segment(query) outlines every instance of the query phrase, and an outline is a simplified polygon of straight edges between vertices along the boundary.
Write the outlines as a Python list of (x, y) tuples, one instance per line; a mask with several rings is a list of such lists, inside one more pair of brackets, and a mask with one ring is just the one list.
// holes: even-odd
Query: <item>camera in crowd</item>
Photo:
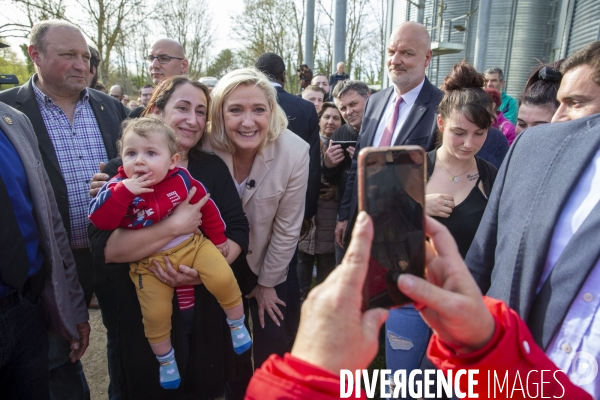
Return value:
[[(17, 75), (13, 75), (1, 74), (0, 72), (0, 85), (5, 84), (19, 84), (19, 82), (16, 76)], [(9, 47), (8, 45), (0, 42), (0, 49)]]
[(312, 70), (306, 64), (302, 64), (297, 69), (298, 76), (300, 80), (301, 91), (302, 90), (308, 86), (309, 86), (312, 80), (313, 76)]

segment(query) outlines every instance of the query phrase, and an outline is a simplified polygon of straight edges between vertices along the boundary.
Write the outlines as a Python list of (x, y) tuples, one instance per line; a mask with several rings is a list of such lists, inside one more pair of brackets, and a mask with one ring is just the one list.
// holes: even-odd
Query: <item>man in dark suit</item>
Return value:
[(285, 112), (288, 119), (288, 129), (300, 137), (309, 144), (310, 148), (309, 157), (310, 155), (309, 176), (305, 209), (305, 221), (313, 217), (316, 213), (319, 192), (320, 172), (320, 157), (318, 117), (313, 104), (297, 96), (290, 94), (284, 90), (285, 82), (285, 64), (279, 55), (272, 53), (265, 53), (258, 58), (254, 66), (267, 75), (277, 92), (277, 99), (278, 103)]
[[(285, 83), (285, 64), (281, 57), (273, 53), (265, 53), (256, 60), (255, 67), (267, 75), (277, 92), (277, 101), (288, 117), (288, 129), (300, 137), (310, 145), (309, 153), (310, 159), (303, 228), (301, 235), (308, 230), (310, 219), (316, 214), (321, 176), (320, 167), (320, 144), (318, 118), (314, 105), (310, 102), (285, 91), (283, 87)], [(297, 273), (297, 252), (290, 263), (287, 278), (287, 286), (288, 296), (286, 302), (286, 317), (285, 324), (287, 333), (292, 344), (298, 327), (300, 314), (300, 294)]]
[(600, 178), (600, 42), (594, 42), (575, 53), (562, 64), (563, 79), (557, 95), (560, 105), (553, 119), (554, 123), (537, 126), (524, 131), (513, 144), (499, 172), (479, 229), (465, 260), (483, 293), (507, 302), (527, 322), (535, 340), (568, 376), (596, 398), (600, 395), (600, 382), (596, 379), (586, 380), (593, 372), (593, 365), (600, 357), (600, 343), (596, 340), (600, 325), (600, 292), (600, 197)]
[[(37, 73), (23, 86), (0, 92), (0, 100), (22, 112), (31, 120), (62, 221), (67, 232), (77, 267), (78, 276), (88, 305), (93, 291), (97, 295), (101, 308), (115, 306), (105, 271), (94, 271), (87, 233), (89, 196), (88, 192), (89, 180), (98, 169), (100, 162), (105, 162), (117, 156), (116, 143), (119, 136), (121, 121), (127, 117), (127, 111), (120, 102), (100, 92), (87, 88), (90, 75), (90, 53), (83, 34), (77, 27), (64, 21), (52, 20), (38, 22), (31, 30), (29, 54), (35, 65)], [(51, 395), (55, 398), (89, 398), (89, 390), (80, 362), (71, 363), (68, 356), (70, 349), (69, 342), (51, 334), (49, 338), (50, 344), (50, 381)], [(109, 374), (113, 354), (109, 353)], [(105, 319), (103, 323), (107, 325), (111, 322)]]
[(407, 22), (400, 25), (393, 33), (389, 41), (387, 61), (388, 74), (393, 86), (371, 96), (368, 100), (362, 121), (357, 145), (348, 178), (345, 192), (338, 214), (338, 221), (335, 232), (337, 242), (341, 247), (348, 244), (344, 242), (344, 237), (349, 237), (357, 214), (358, 191), (356, 179), (357, 156), (362, 148), (372, 146), (377, 147), (395, 145), (419, 145), (427, 150), (433, 147), (436, 125), (436, 111), (443, 94), (425, 78), (425, 71), (431, 59), (430, 38), (426, 28), (419, 23)]

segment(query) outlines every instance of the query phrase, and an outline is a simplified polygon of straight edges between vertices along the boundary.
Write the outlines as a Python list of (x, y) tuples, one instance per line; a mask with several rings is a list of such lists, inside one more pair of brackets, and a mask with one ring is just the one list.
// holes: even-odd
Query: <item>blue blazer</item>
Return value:
[[(512, 145), (499, 171), (487, 206), (475, 237), (466, 258), (466, 263), (483, 293), (504, 301), (527, 322), (549, 251), (554, 228), (568, 199), (600, 147), (600, 114), (568, 122), (546, 124), (530, 128), (518, 136)], [(545, 313), (543, 326), (529, 326), (532, 330), (543, 329), (546, 342), (561, 325), (573, 298), (600, 256), (600, 222), (583, 244), (575, 242), (576, 252), (588, 258), (587, 262), (576, 261), (572, 258), (566, 261), (573, 264), (567, 280), (576, 284), (573, 290), (553, 290), (551, 297), (557, 300), (563, 299), (562, 306)], [(562, 255), (555, 267), (561, 263)]]

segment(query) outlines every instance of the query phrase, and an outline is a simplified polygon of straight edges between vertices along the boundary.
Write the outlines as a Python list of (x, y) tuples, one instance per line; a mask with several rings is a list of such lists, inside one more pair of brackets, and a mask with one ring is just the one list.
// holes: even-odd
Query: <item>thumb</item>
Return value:
[(185, 265), (180, 265), (179, 267), (179, 271), (182, 273), (187, 274), (193, 269)]
[(380, 308), (377, 308), (366, 311), (363, 315), (362, 318), (362, 330), (366, 340), (373, 340), (378, 338), (381, 327), (386, 320), (388, 316), (388, 310)]
[(245, 296), (248, 299), (254, 298), (255, 296), (256, 288), (254, 288), (251, 292), (251, 293)]
[(186, 200), (187, 203), (191, 203), (190, 202), (194, 196), (196, 192), (196, 187), (194, 186), (192, 186), (188, 193)]
[(409, 274), (402, 274), (398, 279), (398, 288), (415, 302), (439, 312), (441, 307), (442, 307), (446, 304), (449, 304), (453, 293), (450, 292), (438, 287), (422, 278)]
[(210, 197), (210, 193), (207, 193), (197, 204), (200, 209), (209, 201)]
[(100, 162), (99, 169), (99, 170), (102, 174), (104, 168), (106, 165), (106, 163), (102, 162)]

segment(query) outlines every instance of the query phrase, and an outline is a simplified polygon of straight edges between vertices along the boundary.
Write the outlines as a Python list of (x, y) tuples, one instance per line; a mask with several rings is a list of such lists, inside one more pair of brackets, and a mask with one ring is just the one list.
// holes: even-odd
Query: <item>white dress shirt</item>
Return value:
[[(402, 95), (402, 102), (400, 106), (399, 114), (397, 123), (392, 137), (391, 144), (394, 144), (399, 134), (401, 129), (405, 122), (424, 84), (425, 78), (421, 83), (408, 92)], [(373, 142), (373, 147), (378, 147), (389, 119), (393, 116), (395, 105), (396, 91), (390, 97), (384, 113), (379, 123)]]
[[(562, 370), (568, 375), (572, 382), (580, 386), (595, 398), (600, 398), (600, 377), (593, 378), (598, 372), (598, 363), (600, 356), (600, 259), (591, 271), (578, 294), (574, 296), (573, 301), (560, 328), (551, 341), (546, 351), (547, 356)], [(554, 230), (546, 263), (537, 290), (539, 292), (570, 240), (600, 200), (600, 149), (590, 164), (582, 175), (575, 189), (570, 196), (558, 220)], [(574, 264), (573, 268), (579, 268)]]

